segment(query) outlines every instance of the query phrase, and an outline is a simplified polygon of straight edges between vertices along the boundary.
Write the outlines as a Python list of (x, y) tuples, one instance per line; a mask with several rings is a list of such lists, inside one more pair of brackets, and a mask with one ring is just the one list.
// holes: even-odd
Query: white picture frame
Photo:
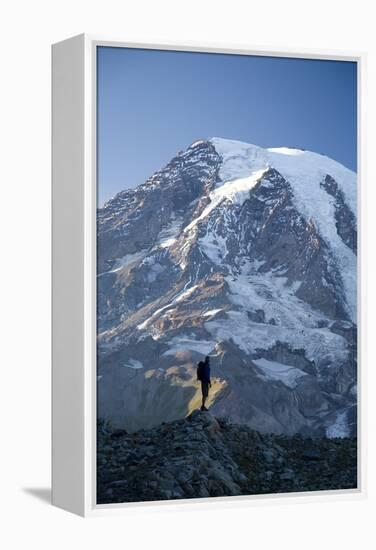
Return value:
[[(366, 456), (364, 432), (366, 407), (364, 355), (365, 345), (365, 308), (364, 293), (365, 275), (363, 251), (365, 188), (364, 128), (365, 120), (365, 54), (324, 51), (266, 50), (245, 46), (241, 48), (223, 44), (136, 44), (83, 34), (52, 45), (52, 177), (53, 247), (52, 262), (53, 280), (52, 343), (52, 501), (54, 505), (82, 516), (117, 513), (121, 510), (142, 506), (222, 506), (257, 505), (268, 503), (270, 499), (281, 502), (324, 499), (363, 498), (366, 493)], [(245, 496), (159, 502), (97, 505), (96, 500), (96, 50), (98, 46), (203, 52), (352, 61), (358, 65), (358, 223), (359, 254), (358, 259), (358, 412), (358, 488), (341, 491), (320, 491), (313, 493), (292, 493), (280, 495)]]

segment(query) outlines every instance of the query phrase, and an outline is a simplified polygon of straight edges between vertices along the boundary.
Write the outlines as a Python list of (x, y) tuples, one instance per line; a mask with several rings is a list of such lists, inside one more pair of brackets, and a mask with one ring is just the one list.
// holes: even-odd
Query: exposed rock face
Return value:
[(98, 467), (97, 500), (99, 504), (107, 503), (245, 495), (357, 488), (357, 456), (355, 439), (307, 439), (300, 436), (282, 436), (264, 435), (252, 430), (248, 426), (232, 424), (227, 418), (217, 418), (208, 413), (195, 412), (187, 418), (149, 430), (143, 430), (130, 435), (118, 430), (112, 430), (101, 422), (98, 431)]
[(356, 218), (346, 203), (343, 192), (339, 188), (337, 182), (329, 175), (327, 175), (321, 185), (334, 199), (336, 225), (337, 231), (344, 243), (355, 253), (357, 252), (357, 239)]
[(346, 437), (356, 432), (356, 175), (334, 161), (313, 153), (287, 149), (267, 150), (247, 144), (214, 138), (197, 141), (139, 187), (120, 193), (98, 211), (98, 414), (120, 428), (135, 431), (184, 417), (197, 407), (201, 397), (194, 367), (204, 354), (211, 354), (213, 382), (210, 403), (216, 415), (226, 415), (258, 431), (290, 435), (295, 433)]

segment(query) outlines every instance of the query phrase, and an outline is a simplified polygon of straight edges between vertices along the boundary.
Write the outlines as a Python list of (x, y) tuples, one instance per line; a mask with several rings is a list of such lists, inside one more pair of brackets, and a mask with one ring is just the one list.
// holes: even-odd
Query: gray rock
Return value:
[(290, 469), (286, 469), (283, 473), (279, 475), (279, 478), (282, 480), (292, 480), (294, 479), (296, 474), (295, 473), (294, 471)]
[[(130, 453), (123, 455), (118, 440), (110, 438), (112, 445), (113, 464), (110, 468), (108, 464), (98, 462), (97, 473), (97, 487), (98, 503), (187, 498), (203, 498), (211, 496), (270, 493), (279, 492), (354, 488), (357, 484), (357, 444), (355, 438), (327, 439), (266, 435), (261, 438), (247, 426), (234, 423), (224, 425), (210, 413), (196, 413), (193, 419), (179, 420), (161, 427), (137, 433), (130, 444), (136, 449), (152, 447), (153, 457), (139, 460), (135, 465)], [(188, 433), (192, 436), (200, 434), (201, 444), (187, 438), (181, 455), (176, 456), (176, 441)], [(244, 447), (246, 441), (252, 441), (252, 447)], [(165, 438), (166, 428), (172, 439)], [(99, 454), (103, 450), (99, 444)], [(220, 429), (212, 429), (218, 425)]]

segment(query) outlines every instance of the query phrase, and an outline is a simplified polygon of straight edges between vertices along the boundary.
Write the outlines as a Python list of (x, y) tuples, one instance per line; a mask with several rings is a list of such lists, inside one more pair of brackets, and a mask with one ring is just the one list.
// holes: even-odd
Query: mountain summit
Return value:
[(312, 152), (288, 148), (266, 149), (238, 141), (214, 138), (195, 141), (143, 184), (119, 193), (98, 211), (98, 415), (131, 432), (187, 416), (200, 403), (194, 368), (201, 355), (211, 354), (214, 380), (209, 404), (215, 414), (226, 415), (259, 431), (290, 435), (295, 433), (344, 437), (356, 433), (356, 264), (357, 241), (356, 218), (356, 175), (336, 161)]

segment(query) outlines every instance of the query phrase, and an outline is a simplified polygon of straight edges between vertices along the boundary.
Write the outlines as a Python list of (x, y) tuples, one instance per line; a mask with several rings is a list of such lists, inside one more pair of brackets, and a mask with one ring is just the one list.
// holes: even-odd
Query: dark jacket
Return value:
[(201, 381), (208, 383), (210, 383), (210, 368), (209, 364), (205, 363), (203, 363), (203, 366), (201, 372)]

